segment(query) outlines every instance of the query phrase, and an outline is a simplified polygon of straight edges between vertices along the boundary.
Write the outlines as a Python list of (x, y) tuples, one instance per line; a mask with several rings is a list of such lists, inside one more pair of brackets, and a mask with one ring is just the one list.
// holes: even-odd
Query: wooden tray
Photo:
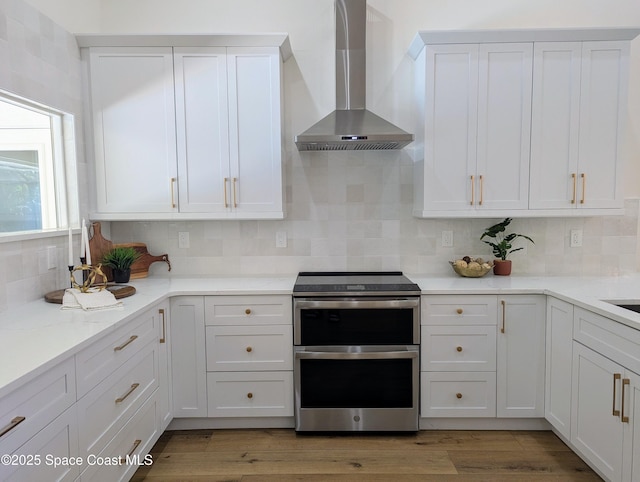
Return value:
[[(117, 299), (125, 298), (131, 296), (136, 293), (136, 289), (133, 286), (127, 285), (112, 284), (107, 286), (107, 290), (114, 294), (114, 297)], [(62, 304), (63, 297), (66, 289), (62, 289), (47, 293), (44, 298), (46, 302), (60, 304)]]

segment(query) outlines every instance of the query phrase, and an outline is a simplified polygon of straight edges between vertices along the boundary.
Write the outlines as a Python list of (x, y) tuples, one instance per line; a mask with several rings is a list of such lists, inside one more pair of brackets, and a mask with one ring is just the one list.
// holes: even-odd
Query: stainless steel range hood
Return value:
[(366, 0), (336, 0), (336, 110), (325, 117), (294, 139), (299, 151), (338, 150), (368, 150), (401, 149), (414, 140), (414, 136), (401, 129), (366, 109)]

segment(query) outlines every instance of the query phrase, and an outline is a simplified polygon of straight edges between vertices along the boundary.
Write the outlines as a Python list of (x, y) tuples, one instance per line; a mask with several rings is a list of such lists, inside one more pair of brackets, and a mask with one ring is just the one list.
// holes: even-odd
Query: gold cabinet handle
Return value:
[(615, 416), (620, 416), (620, 411), (616, 409), (616, 381), (621, 379), (621, 374), (619, 373), (614, 373), (613, 376), (613, 398), (612, 396), (613, 402), (612, 415)]
[(253, 395), (250, 391), (247, 395), (247, 398), (252, 399), (253, 397)]
[(480, 188), (480, 196), (479, 203), (477, 204), (482, 205), (483, 203), (483, 175), (481, 175), (479, 176)]
[(461, 399), (462, 398), (462, 394), (460, 393), (456, 393), (456, 397), (457, 399)]
[(626, 378), (622, 380), (621, 405), (621, 421), (624, 423), (629, 423), (629, 419), (628, 415), (625, 415), (625, 386), (629, 386), (630, 384), (630, 379)]
[(140, 383), (133, 383), (126, 393), (122, 396), (116, 399), (115, 402), (116, 404), (119, 403), (123, 402), (135, 389), (139, 387)]
[(245, 313), (246, 315), (250, 315), (252, 312), (253, 311), (249, 308), (247, 308), (246, 310), (245, 308)]
[(473, 175), (470, 176), (471, 186), (471, 200), (470, 205), (474, 205), (475, 199), (475, 176)]
[(582, 194), (580, 202), (580, 204), (584, 204), (585, 203), (586, 189), (586, 174), (584, 173), (581, 174), (582, 182)]
[(27, 418), (23, 416), (16, 416), (0, 431), (0, 437), (4, 436), (6, 434), (15, 428)]
[(252, 347), (251, 346), (247, 346), (249, 347), (246, 347), (246, 351), (249, 353), (253, 352), (252, 351)]
[(577, 187), (577, 177), (576, 173), (572, 173), (571, 176), (572, 176), (573, 190), (573, 194), (571, 202), (571, 204), (575, 204), (576, 203)]
[(463, 309), (461, 308), (457, 308), (456, 311), (457, 314), (461, 314), (463, 313)]
[(175, 189), (175, 184), (177, 180), (175, 177), (172, 177), (170, 181), (171, 197), (171, 202), (172, 208), (176, 208), (175, 197), (174, 193)]
[(162, 318), (162, 335), (159, 341), (159, 343), (164, 344), (166, 341), (166, 327), (165, 310), (163, 309), (159, 309), (158, 311)]
[(223, 179), (223, 183), (224, 201), (224, 207), (226, 208), (230, 207), (229, 206), (227, 198), (227, 183), (229, 180), (230, 179), (226, 177)]
[(128, 340), (121, 345), (114, 347), (114, 351), (120, 351), (127, 347), (128, 345), (138, 338), (138, 336), (136, 335), (132, 335)]
[(237, 179), (235, 176), (233, 179), (232, 177), (233, 187), (233, 202), (234, 208), (237, 208), (237, 194), (236, 189)]
[(457, 346), (456, 349), (457, 352), (462, 352), (463, 350), (464, 349), (460, 346)]
[(141, 439), (136, 439), (133, 444), (131, 449), (128, 453), (126, 457), (120, 457), (119, 462), (121, 465), (126, 463), (128, 458), (129, 460), (142, 441)]
[(502, 320), (501, 333), (505, 333), (506, 317), (506, 302), (505, 300), (501, 300), (502, 312)]

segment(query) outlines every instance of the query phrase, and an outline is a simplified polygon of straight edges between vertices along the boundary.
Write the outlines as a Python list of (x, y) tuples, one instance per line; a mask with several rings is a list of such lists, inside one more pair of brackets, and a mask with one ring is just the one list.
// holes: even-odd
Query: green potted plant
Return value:
[[(513, 248), (512, 241), (520, 237), (534, 243), (534, 242), (529, 236), (513, 233), (505, 234), (506, 228), (511, 222), (513, 218), (506, 218), (501, 222), (496, 224), (488, 228), (486, 228), (480, 239), (485, 243), (491, 246), (495, 257), (494, 266), (494, 274), (499, 275), (510, 275), (511, 271), (511, 260), (507, 259), (508, 255), (514, 252), (524, 249), (523, 247)], [(485, 237), (491, 238), (491, 240), (484, 240)]]
[(125, 283), (130, 280), (131, 266), (141, 256), (133, 247), (115, 247), (104, 254), (101, 261), (102, 265), (112, 268), (114, 281), (117, 283)]

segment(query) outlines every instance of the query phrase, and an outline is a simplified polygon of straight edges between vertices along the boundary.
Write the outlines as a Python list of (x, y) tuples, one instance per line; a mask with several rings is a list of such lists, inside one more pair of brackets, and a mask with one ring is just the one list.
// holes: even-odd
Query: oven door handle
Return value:
[(413, 350), (411, 351), (391, 351), (357, 352), (307, 352), (307, 351), (295, 353), (295, 358), (300, 359), (322, 359), (345, 360), (380, 359), (410, 359), (417, 358), (419, 353), (418, 351)]
[(295, 307), (301, 309), (316, 309), (320, 308), (325, 309), (360, 308), (419, 308), (419, 298), (414, 299), (400, 299), (368, 300), (295, 300)]

